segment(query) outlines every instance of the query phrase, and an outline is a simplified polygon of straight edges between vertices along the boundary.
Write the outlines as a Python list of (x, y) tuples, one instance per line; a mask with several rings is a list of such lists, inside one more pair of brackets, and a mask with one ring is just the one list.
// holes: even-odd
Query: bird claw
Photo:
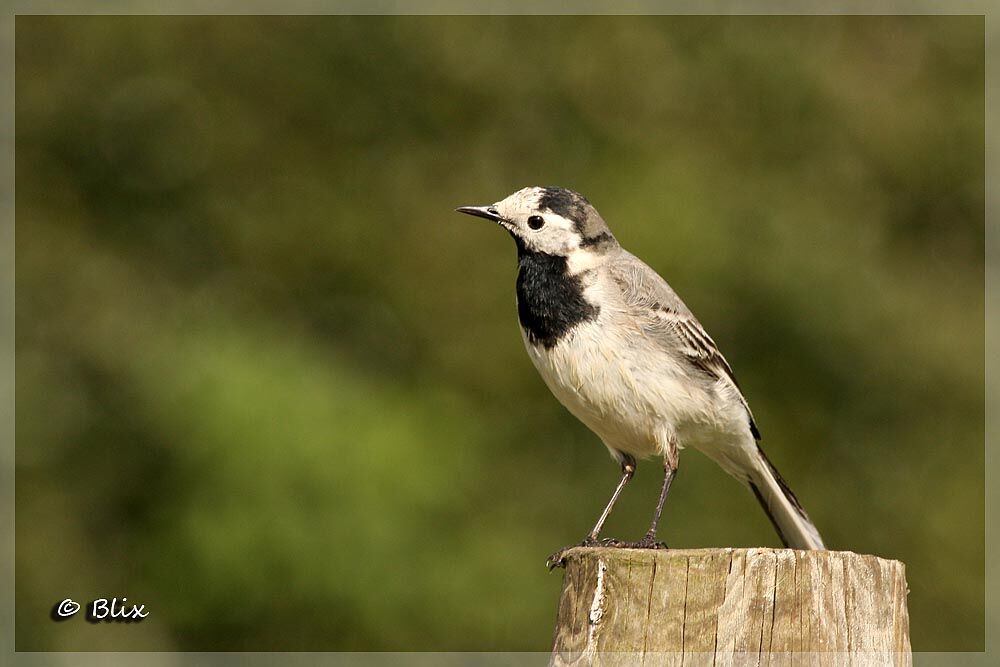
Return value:
[(613, 538), (595, 539), (588, 536), (578, 545), (571, 545), (558, 550), (546, 558), (546, 566), (550, 571), (558, 567), (565, 567), (565, 555), (569, 550), (579, 547), (595, 547), (641, 549), (669, 549), (668, 545), (664, 542), (657, 542), (654, 537), (648, 535), (636, 542), (627, 542)]
[(598, 540), (588, 535), (580, 544), (566, 546), (549, 555), (546, 561), (546, 566), (550, 571), (555, 568), (565, 566), (565, 553), (570, 550), (579, 547), (588, 547), (611, 546), (611, 542), (618, 542), (610, 537), (602, 540)]
[(547, 557), (546, 566), (550, 571), (558, 567), (565, 567), (565, 553), (574, 548), (582, 547), (628, 548), (635, 549), (669, 549), (665, 542), (657, 542), (654, 537), (648, 535), (637, 542), (627, 542), (613, 538), (594, 539), (588, 535), (579, 545), (571, 545), (560, 549)]
[(597, 541), (588, 546), (599, 546), (611, 548), (638, 549), (668, 549), (667, 543), (662, 542), (658, 542), (652, 537), (647, 535), (639, 541), (631, 542), (624, 541), (613, 538), (608, 538)]
[(570, 546), (571, 547), (565, 547), (558, 550), (547, 557), (546, 562), (546, 568), (550, 571), (558, 567), (565, 567), (565, 557), (564, 555), (566, 551), (574, 547)]
[(644, 549), (668, 549), (666, 542), (657, 542), (654, 536), (647, 535), (639, 541), (637, 542), (626, 544), (627, 548)]

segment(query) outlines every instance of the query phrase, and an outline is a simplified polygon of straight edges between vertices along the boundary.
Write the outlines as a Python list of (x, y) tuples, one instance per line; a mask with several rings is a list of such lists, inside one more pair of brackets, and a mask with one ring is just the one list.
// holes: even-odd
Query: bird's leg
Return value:
[(634, 457), (624, 453), (621, 465), (622, 471), (622, 476), (612, 496), (597, 521), (595, 525), (583, 542), (583, 546), (590, 546), (598, 544), (598, 536), (625, 486), (632, 478), (636, 469), (636, 463)]
[(675, 442), (671, 441), (664, 457), (664, 478), (659, 497), (650, 527), (646, 535), (635, 546), (639, 548), (666, 548), (665, 544), (656, 542), (656, 533), (664, 504), (672, 482), (676, 474), (678, 465), (678, 455)]
[(558, 566), (564, 566), (564, 553), (576, 546), (624, 546), (624, 544), (613, 540), (598, 541), (599, 534), (625, 486), (634, 475), (636, 467), (636, 460), (628, 454), (624, 454), (621, 464), (622, 476), (611, 498), (604, 509), (594, 527), (580, 545), (575, 545), (563, 548), (550, 555), (547, 560), (547, 565), (550, 570)]

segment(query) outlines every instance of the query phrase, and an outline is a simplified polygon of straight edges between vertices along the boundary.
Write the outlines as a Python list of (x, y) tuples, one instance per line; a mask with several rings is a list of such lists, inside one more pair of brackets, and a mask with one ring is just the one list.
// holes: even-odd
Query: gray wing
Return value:
[(665, 280), (647, 265), (630, 253), (622, 251), (621, 258), (607, 264), (612, 278), (620, 288), (626, 310), (645, 336), (673, 355), (682, 359), (713, 381), (721, 380), (731, 386), (747, 410), (752, 434), (759, 440), (760, 436), (749, 407), (730, 366), (710, 336)]

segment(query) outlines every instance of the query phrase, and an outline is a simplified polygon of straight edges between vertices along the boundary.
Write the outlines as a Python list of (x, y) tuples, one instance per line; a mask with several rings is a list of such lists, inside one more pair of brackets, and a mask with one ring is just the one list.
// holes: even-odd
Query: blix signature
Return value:
[[(143, 604), (128, 604), (128, 597), (119, 598), (97, 598), (88, 603), (86, 609), (86, 618), (90, 623), (107, 622), (138, 622), (150, 615)], [(52, 619), (58, 621), (66, 620), (74, 615), (81, 609), (81, 605), (70, 598), (66, 598), (54, 606), (51, 615)]]
[(116, 596), (109, 600), (104, 598), (95, 599), (88, 605), (87, 618), (90, 622), (109, 621), (139, 621), (148, 616), (149, 612), (144, 611), (146, 605), (138, 604), (126, 605), (128, 598), (124, 597), (119, 600)]

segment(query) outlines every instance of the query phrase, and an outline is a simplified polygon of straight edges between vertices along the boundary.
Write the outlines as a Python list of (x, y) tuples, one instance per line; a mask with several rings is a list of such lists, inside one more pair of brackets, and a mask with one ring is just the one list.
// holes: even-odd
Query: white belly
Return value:
[[(702, 379), (689, 377), (685, 368), (658, 350), (648, 349), (635, 331), (619, 327), (602, 327), (602, 320), (581, 325), (551, 349), (533, 345), (523, 336), (529, 356), (550, 390), (567, 409), (600, 437), (607, 447), (641, 458), (663, 454), (672, 438), (679, 448), (690, 446), (703, 450), (714, 458), (743, 438), (739, 430), (748, 430), (742, 405), (736, 410)], [(618, 331), (618, 337), (610, 336), (609, 331)]]

